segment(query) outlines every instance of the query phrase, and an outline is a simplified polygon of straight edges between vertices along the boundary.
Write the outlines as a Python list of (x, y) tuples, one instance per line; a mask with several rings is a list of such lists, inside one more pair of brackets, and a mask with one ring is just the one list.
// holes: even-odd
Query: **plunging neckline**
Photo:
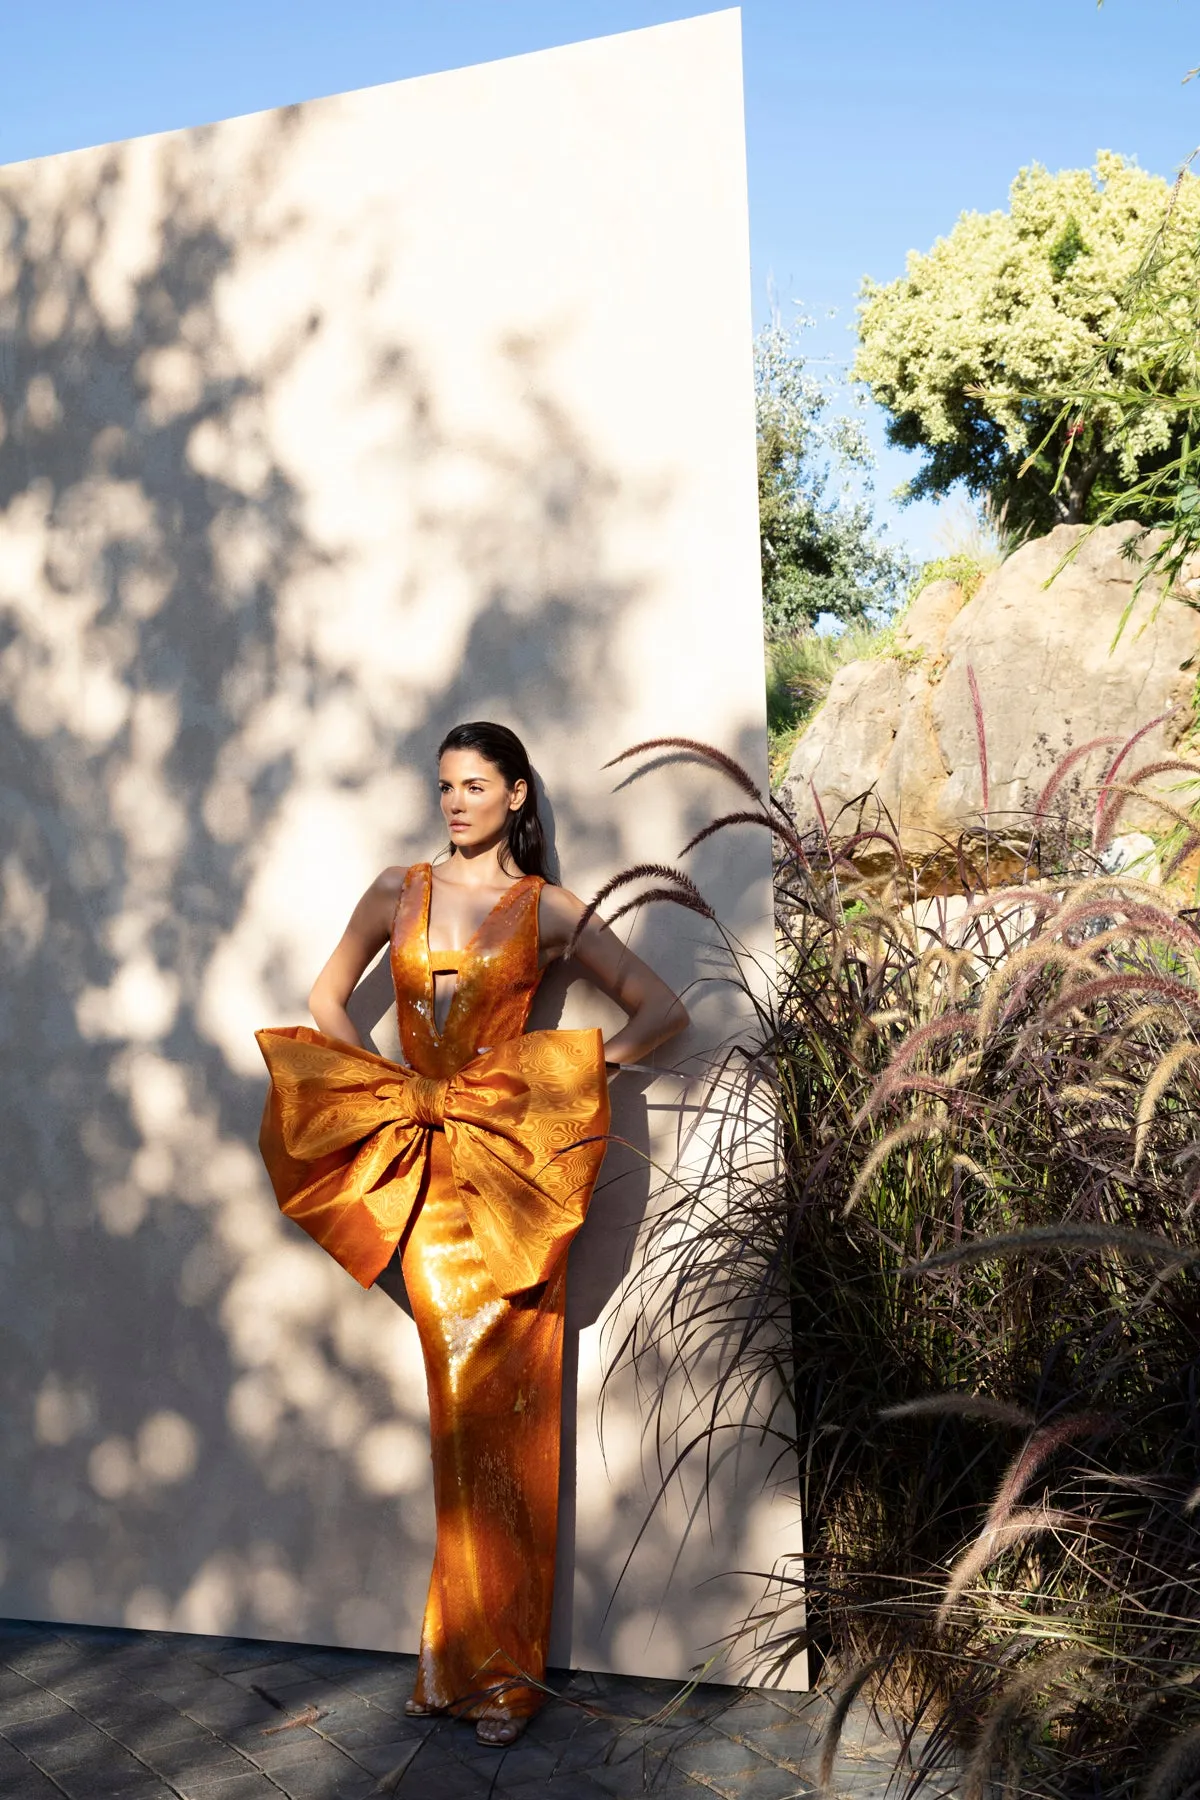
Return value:
[[(525, 873), (504, 891), (479, 921), (461, 950), (433, 951), (430, 946), (429, 933), (434, 883), (432, 865), (426, 862), (423, 866), (425, 877), (425, 896), (422, 937), (425, 965), (425, 982), (429, 1008), (429, 1029), (436, 1043), (442, 1045), (461, 991), (464, 966), (484, 928), (517, 890), (539, 877)], [(431, 961), (436, 954), (453, 955), (459, 959), (459, 968), (442, 1027), (438, 1028), (436, 1015), (437, 1009), (436, 980)]]
[(478, 937), (494, 915), (516, 890), (538, 877), (527, 873), (522, 875), (503, 892), (483, 916), (471, 933), (465, 945), (461, 949), (447, 948), (435, 953), (430, 944), (429, 937), (434, 881), (432, 865), (427, 862), (424, 866), (426, 874), (426, 902), (424, 910), (424, 944), (427, 961), (434, 954), (453, 955), (464, 960), (472, 950)]

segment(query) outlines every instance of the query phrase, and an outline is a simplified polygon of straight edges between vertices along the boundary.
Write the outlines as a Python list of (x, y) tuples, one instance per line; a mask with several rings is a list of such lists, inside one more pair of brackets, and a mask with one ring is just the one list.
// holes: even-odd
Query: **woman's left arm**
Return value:
[[(662, 979), (621, 941), (608, 925), (593, 915), (579, 936), (572, 955), (602, 990), (617, 1002), (628, 1015), (626, 1023), (605, 1044), (605, 1061), (612, 1064), (636, 1063), (687, 1026), (690, 1017), (684, 1005)], [(560, 887), (543, 888), (538, 920), (543, 951), (562, 956), (572, 939), (586, 908), (578, 898)]]

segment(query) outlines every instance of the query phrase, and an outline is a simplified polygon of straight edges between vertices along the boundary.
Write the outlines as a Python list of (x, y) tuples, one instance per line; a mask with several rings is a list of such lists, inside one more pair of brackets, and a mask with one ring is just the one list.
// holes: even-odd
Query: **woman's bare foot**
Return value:
[(422, 1704), (411, 1698), (405, 1701), (404, 1710), (407, 1717), (420, 1718), (434, 1716), (436, 1709)]
[(485, 1717), (476, 1721), (476, 1739), (482, 1744), (499, 1747), (505, 1747), (515, 1742), (524, 1731), (528, 1723), (528, 1718)]

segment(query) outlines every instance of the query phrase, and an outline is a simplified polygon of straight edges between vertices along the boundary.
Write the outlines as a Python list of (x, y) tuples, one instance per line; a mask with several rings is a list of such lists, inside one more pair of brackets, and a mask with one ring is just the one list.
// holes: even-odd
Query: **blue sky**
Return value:
[[(864, 273), (884, 280), (902, 272), (908, 249), (926, 249), (965, 210), (1001, 207), (1016, 169), (1036, 159), (1052, 168), (1089, 165), (1097, 148), (1115, 149), (1168, 176), (1200, 139), (1200, 83), (1181, 79), (1200, 59), (1200, 6), (1179, 0), (1005, 0), (1005, 5), (956, 0), (748, 0), (743, 8), (753, 267), (757, 313), (765, 318), (772, 289), (785, 313), (796, 300), (819, 320), (809, 339), (813, 353), (839, 361), (849, 357), (855, 292)], [(0, 163), (161, 130), (688, 16), (706, 8), (633, 0), (204, 0), (38, 0), (0, 0)], [(893, 530), (924, 554), (937, 544), (935, 508), (897, 510), (882, 500)], [(906, 475), (908, 459), (888, 451), (876, 478), (881, 497)]]

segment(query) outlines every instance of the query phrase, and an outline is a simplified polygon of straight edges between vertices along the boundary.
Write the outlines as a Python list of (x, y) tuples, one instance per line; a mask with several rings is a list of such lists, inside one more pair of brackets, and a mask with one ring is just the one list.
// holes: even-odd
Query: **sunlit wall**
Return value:
[[(304, 993), (377, 869), (440, 848), (431, 750), (457, 718), (498, 716), (523, 733), (544, 783), (564, 880), (583, 895), (633, 859), (673, 860), (696, 827), (740, 796), (688, 762), (668, 762), (631, 786), (601, 765), (637, 740), (674, 733), (712, 741), (764, 774), (746, 206), (737, 13), (723, 15), (0, 170), (0, 832), (3, 1076), (3, 1613), (414, 1649), (430, 1559), (432, 1516), (421, 1368), (411, 1321), (383, 1291), (364, 1294), (276, 1212), (254, 1147), (264, 1084), (253, 1028), (304, 1020)], [(574, 1258), (578, 1446), (568, 1446), (556, 1654), (595, 1667), (682, 1674), (737, 1617), (746, 1583), (699, 1584), (725, 1569), (766, 1568), (799, 1546), (799, 1520), (763, 1485), (770, 1458), (747, 1441), (676, 1560), (684, 1513), (656, 1515), (613, 1602), (610, 1598), (656, 1483), (644, 1438), (648, 1402), (630, 1375), (614, 1380), (600, 1433), (598, 1393), (653, 1158), (668, 1164), (695, 1123), (698, 1086), (622, 1076), (608, 1180)], [(709, 982), (711, 931), (691, 915), (660, 910), (631, 924), (632, 942), (690, 997), (696, 1027), (670, 1058), (695, 1075), (742, 1018), (733, 990)], [(687, 864), (729, 928), (770, 955), (766, 834), (744, 829), (705, 845)], [(548, 1018), (605, 1023), (607, 1004), (579, 988), (546, 996)], [(388, 1052), (387, 993), (377, 973), (356, 1002)]]

